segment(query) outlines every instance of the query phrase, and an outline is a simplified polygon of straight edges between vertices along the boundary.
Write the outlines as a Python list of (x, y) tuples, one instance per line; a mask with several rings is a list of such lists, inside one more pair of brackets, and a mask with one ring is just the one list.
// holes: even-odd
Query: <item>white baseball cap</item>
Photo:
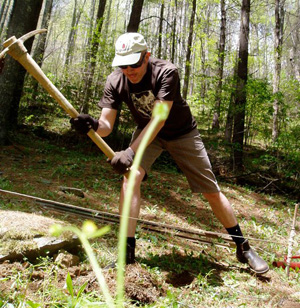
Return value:
[(147, 45), (144, 38), (142, 34), (132, 32), (128, 32), (120, 36), (117, 40), (115, 44), (115, 56), (112, 65), (113, 67), (118, 66), (135, 64), (140, 60), (141, 52), (147, 50)]

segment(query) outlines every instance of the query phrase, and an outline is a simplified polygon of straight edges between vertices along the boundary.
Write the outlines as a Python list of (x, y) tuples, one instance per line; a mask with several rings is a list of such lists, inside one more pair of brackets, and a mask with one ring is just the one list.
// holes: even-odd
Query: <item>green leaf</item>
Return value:
[(88, 238), (90, 239), (100, 237), (109, 232), (110, 230), (110, 226), (106, 226), (104, 227), (100, 229), (99, 229), (93, 233), (91, 234), (89, 234)]
[(26, 304), (30, 307), (34, 308), (38, 308), (42, 306), (41, 305), (37, 303), (35, 303), (30, 300), (29, 300), (25, 302), (27, 303)]
[(77, 297), (76, 297), (78, 300), (85, 289), (87, 285), (88, 282), (85, 282), (80, 288), (77, 294)]
[(69, 273), (70, 272), (68, 272), (66, 280), (67, 288), (67, 289), (72, 297), (74, 297), (74, 291), (73, 286), (72, 279)]
[(59, 236), (61, 235), (63, 231), (63, 227), (61, 225), (55, 224), (51, 226), (50, 225), (49, 232), (52, 236)]

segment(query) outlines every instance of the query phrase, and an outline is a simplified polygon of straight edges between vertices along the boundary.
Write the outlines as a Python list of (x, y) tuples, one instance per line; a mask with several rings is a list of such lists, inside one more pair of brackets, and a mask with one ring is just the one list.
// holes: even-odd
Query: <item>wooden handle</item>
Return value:
[[(76, 118), (79, 114), (69, 102), (47, 77), (41, 69), (33, 59), (27, 52), (22, 40), (18, 40), (14, 37), (12, 37), (3, 44), (8, 49), (7, 53), (20, 63), (41, 85), (60, 105), (72, 118)], [(108, 145), (95, 131), (91, 129), (88, 133), (88, 135), (92, 140), (102, 151), (109, 159), (113, 158), (115, 154), (111, 148)]]

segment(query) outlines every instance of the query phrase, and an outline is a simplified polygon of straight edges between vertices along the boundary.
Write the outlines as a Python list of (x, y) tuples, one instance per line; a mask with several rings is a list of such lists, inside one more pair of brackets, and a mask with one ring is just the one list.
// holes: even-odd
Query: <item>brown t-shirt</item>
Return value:
[(164, 139), (169, 140), (174, 139), (191, 131), (197, 126), (196, 122), (191, 113), (189, 106), (180, 94), (180, 80), (176, 66), (167, 61), (154, 58), (150, 58), (148, 64), (147, 72), (141, 81), (137, 84), (132, 84), (123, 73), (121, 69), (117, 69), (108, 76), (105, 87), (103, 96), (99, 103), (100, 108), (107, 108), (118, 109), (121, 103), (125, 102), (128, 106), (137, 124), (140, 129), (144, 128), (151, 119), (152, 111), (155, 100), (169, 101), (173, 101), (172, 108), (164, 126), (159, 133), (158, 136)]

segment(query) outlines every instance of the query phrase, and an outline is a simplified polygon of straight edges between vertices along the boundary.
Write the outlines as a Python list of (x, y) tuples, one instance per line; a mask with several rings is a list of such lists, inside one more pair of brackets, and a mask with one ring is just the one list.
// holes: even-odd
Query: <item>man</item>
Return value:
[[(92, 128), (102, 137), (109, 135), (113, 128), (119, 106), (123, 101), (127, 104), (137, 125), (130, 145), (126, 150), (116, 153), (115, 157), (111, 160), (111, 164), (118, 173), (125, 174), (132, 164), (137, 149), (146, 131), (152, 120), (151, 115), (154, 105), (162, 101), (166, 103), (170, 112), (168, 118), (160, 123), (152, 135), (142, 159), (141, 165), (136, 175), (136, 184), (134, 190), (130, 212), (127, 243), (127, 253), (126, 260), (127, 264), (135, 263), (135, 231), (140, 209), (140, 187), (142, 182), (147, 176), (154, 161), (164, 150), (168, 151), (186, 176), (193, 193), (202, 193), (209, 203), (215, 215), (232, 237), (237, 246), (236, 255), (238, 260), (243, 263), (247, 263), (254, 272), (261, 274), (269, 270), (268, 264), (251, 249), (248, 242), (243, 236), (230, 203), (220, 190), (212, 170), (208, 157), (197, 128), (197, 124), (191, 113), (189, 106), (182, 98), (180, 92), (180, 82), (177, 68), (170, 62), (150, 57), (144, 37), (137, 33), (125, 33), (118, 38), (115, 47), (115, 57), (111, 66), (119, 68), (108, 76), (105, 87), (103, 96), (99, 104), (102, 109), (99, 121), (84, 113), (71, 121), (77, 131), (85, 134)], [(121, 192), (120, 203), (120, 214), (122, 211), (122, 206), (128, 182), (128, 177), (124, 176)]]

